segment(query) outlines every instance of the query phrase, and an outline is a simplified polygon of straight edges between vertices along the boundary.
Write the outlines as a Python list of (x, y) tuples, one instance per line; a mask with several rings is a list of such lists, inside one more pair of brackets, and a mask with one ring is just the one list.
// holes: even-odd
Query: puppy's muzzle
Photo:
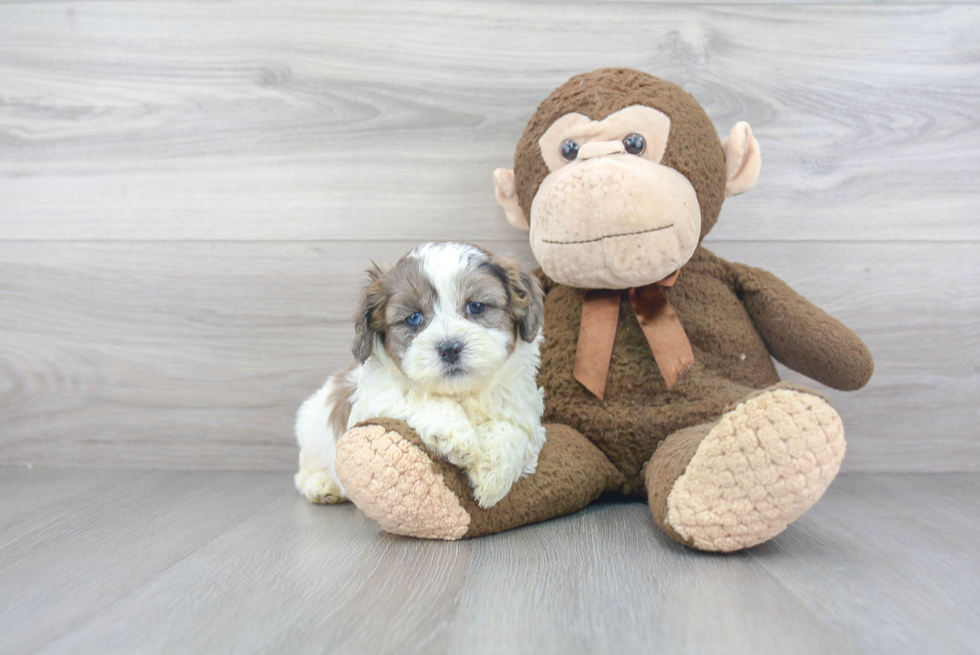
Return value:
[(443, 343), (437, 347), (437, 351), (442, 361), (447, 364), (455, 364), (459, 358), (464, 346), (462, 342), (458, 341), (451, 341)]

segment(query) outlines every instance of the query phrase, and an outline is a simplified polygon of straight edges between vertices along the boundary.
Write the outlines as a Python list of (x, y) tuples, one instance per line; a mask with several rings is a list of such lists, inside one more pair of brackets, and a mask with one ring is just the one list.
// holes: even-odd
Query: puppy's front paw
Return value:
[(475, 467), (482, 455), (475, 432), (470, 426), (458, 426), (455, 430), (437, 432), (422, 436), (423, 441), (430, 452), (444, 459), (457, 467), (467, 469)]
[(476, 467), (467, 470), (468, 477), (473, 488), (474, 497), (480, 507), (486, 509), (494, 506), (507, 495), (517, 478), (511, 471), (502, 469), (499, 463), (495, 466), (485, 459), (479, 462)]
[(297, 476), (297, 485), (300, 491), (310, 502), (318, 504), (334, 504), (343, 502), (347, 500), (340, 487), (330, 476), (328, 472), (320, 470), (307, 475), (303, 480), (298, 479), (305, 474), (301, 471)]

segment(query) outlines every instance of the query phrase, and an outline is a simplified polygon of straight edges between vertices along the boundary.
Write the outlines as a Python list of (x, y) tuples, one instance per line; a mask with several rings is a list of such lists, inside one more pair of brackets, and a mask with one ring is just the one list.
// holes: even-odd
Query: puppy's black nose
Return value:
[(447, 363), (451, 364), (456, 362), (463, 348), (463, 343), (458, 341), (452, 341), (450, 342), (446, 342), (438, 346), (437, 350), (441, 359)]

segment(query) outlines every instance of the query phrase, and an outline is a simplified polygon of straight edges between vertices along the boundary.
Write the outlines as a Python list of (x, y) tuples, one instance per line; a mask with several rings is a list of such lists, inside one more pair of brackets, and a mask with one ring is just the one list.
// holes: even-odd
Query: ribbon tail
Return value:
[(655, 284), (629, 290), (630, 298), (639, 323), (653, 354), (668, 389), (672, 389), (679, 378), (695, 361), (692, 347), (679, 318), (660, 287)]
[(601, 400), (604, 395), (617, 328), (621, 302), (621, 292), (610, 290), (591, 290), (586, 293), (583, 305), (581, 322), (573, 372), (575, 379)]

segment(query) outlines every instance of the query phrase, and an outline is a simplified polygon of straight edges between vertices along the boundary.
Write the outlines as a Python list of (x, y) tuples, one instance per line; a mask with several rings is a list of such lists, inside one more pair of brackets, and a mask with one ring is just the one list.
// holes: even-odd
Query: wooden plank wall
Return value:
[(73, 2), (29, 1), (0, 4), (0, 464), (288, 469), (293, 467), (292, 413), (328, 372), (347, 363), (359, 274), (371, 258), (391, 262), (419, 241), (471, 240), (534, 262), (523, 236), (506, 225), (493, 199), (491, 171), (510, 163), (516, 141), (538, 101), (572, 74), (607, 65), (632, 66), (678, 82), (698, 97), (722, 134), (742, 118), (752, 124), (764, 153), (763, 177), (754, 192), (728, 201), (708, 246), (725, 257), (768, 268), (859, 332), (877, 357), (876, 376), (865, 390), (850, 394), (829, 392), (850, 431), (846, 471), (980, 471), (980, 466), (980, 79), (980, 7), (960, 4), (661, 4), (630, 2), (339, 2), (335, 1)]

